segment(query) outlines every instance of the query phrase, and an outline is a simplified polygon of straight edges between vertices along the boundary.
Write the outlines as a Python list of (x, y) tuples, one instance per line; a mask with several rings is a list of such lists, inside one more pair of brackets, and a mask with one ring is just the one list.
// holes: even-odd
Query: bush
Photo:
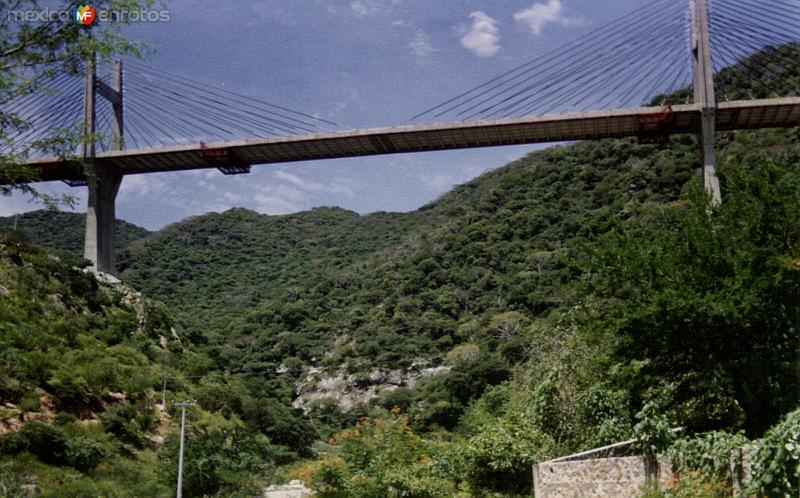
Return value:
[(130, 444), (136, 447), (141, 447), (143, 440), (142, 429), (137, 422), (137, 412), (136, 408), (130, 405), (120, 403), (116, 403), (107, 411), (101, 415), (101, 420), (106, 431), (116, 436), (122, 442)]
[(68, 366), (67, 368), (56, 371), (48, 382), (50, 390), (53, 394), (56, 406), (62, 409), (73, 410), (79, 410), (85, 408), (92, 400), (92, 392), (85, 378), (75, 373)]
[(26, 450), (33, 454), (41, 461), (45, 463), (60, 465), (66, 463), (65, 455), (67, 447), (67, 437), (59, 428), (34, 421), (25, 424), (20, 431), (20, 435), (24, 438), (26, 445)]
[[(185, 461), (183, 493), (187, 496), (232, 496), (234, 489), (238, 494), (233, 496), (253, 496), (255, 486), (253, 480), (271, 470), (272, 463), (276, 458), (275, 449), (265, 437), (247, 430), (245, 426), (236, 416), (226, 419), (220, 415), (198, 412), (199, 419), (195, 420), (193, 413), (189, 412), (187, 416), (187, 423), (185, 441), (185, 455), (192, 455)], [(177, 473), (178, 448), (179, 444), (177, 431), (172, 431), (159, 451), (160, 459), (166, 464), (161, 467), (162, 479), (168, 482), (172, 480)]]
[(461, 477), (475, 490), (486, 490), (509, 493), (529, 494), (532, 486), (532, 478), (531, 467), (539, 455), (544, 454), (550, 445), (547, 438), (521, 422), (501, 420), (485, 427), (466, 442), (460, 453), (463, 464)]
[(411, 431), (405, 418), (393, 414), (388, 419), (361, 420), (355, 428), (346, 430), (333, 438), (334, 454), (318, 463), (311, 474), (311, 485), (319, 498), (382, 498), (386, 497), (433, 498), (454, 495), (455, 486), (440, 470), (436, 462), (441, 455), (442, 447), (422, 439)]
[(65, 455), (65, 461), (70, 465), (80, 471), (87, 472), (93, 469), (106, 458), (108, 453), (102, 445), (93, 439), (78, 436), (67, 440)]
[(0, 455), (14, 455), (26, 450), (27, 445), (25, 439), (19, 432), (10, 432), (0, 437)]
[(758, 449), (753, 459), (751, 479), (747, 486), (750, 493), (774, 497), (795, 496), (800, 488), (800, 409), (788, 414), (785, 419), (767, 432), (763, 439), (758, 441)]
[(712, 432), (697, 436), (691, 439), (681, 439), (676, 441), (667, 452), (670, 457), (677, 472), (684, 474), (694, 473), (700, 478), (709, 482), (728, 479), (730, 455), (733, 451), (745, 445), (749, 442), (746, 437), (738, 434), (734, 435), (723, 432)]
[(77, 421), (76, 417), (68, 412), (61, 411), (56, 414), (54, 421), (55, 425), (63, 426), (68, 425)]
[(81, 471), (86, 472), (92, 470), (107, 456), (107, 452), (100, 443), (92, 439), (81, 436), (68, 438), (60, 428), (34, 421), (25, 424), (19, 432), (9, 433), (0, 438), (0, 454), (13, 455), (26, 450), (45, 463), (55, 465), (69, 465)]
[(31, 393), (23, 397), (20, 404), (20, 409), (24, 412), (37, 412), (41, 409), (41, 404), (39, 396), (35, 393)]

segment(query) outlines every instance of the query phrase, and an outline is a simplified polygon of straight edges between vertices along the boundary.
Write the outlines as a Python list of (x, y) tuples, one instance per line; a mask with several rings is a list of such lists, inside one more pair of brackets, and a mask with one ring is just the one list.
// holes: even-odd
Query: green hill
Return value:
[[(416, 360), (440, 362), (446, 352), (466, 338), (457, 328), (475, 319), (484, 328), (495, 314), (515, 309), (532, 318), (561, 303), (558, 284), (570, 275), (562, 262), (573, 241), (607, 231), (610, 221), (631, 205), (675, 199), (693, 172), (696, 151), (691, 140), (677, 139), (665, 146), (640, 146), (629, 140), (588, 143), (538, 152), (466, 184), (416, 212), (405, 214), (380, 213), (362, 216), (341, 210), (321, 209), (295, 215), (271, 217), (240, 210), (197, 217), (169, 227), (129, 246), (119, 255), (121, 278), (168, 303), (187, 333), (207, 337), (217, 353), (246, 368), (274, 368), (287, 357), (297, 357), (306, 365), (333, 367), (407, 367)], [(258, 342), (245, 359), (231, 348), (240, 338)]]
[(118, 264), (121, 278), (153, 295), (170, 296), (169, 303), (185, 330), (197, 337), (206, 337), (218, 343), (225, 340), (246, 314), (258, 308), (262, 303), (282, 300), (287, 295), (309, 285), (321, 276), (332, 276), (382, 248), (397, 245), (424, 220), (421, 216), (383, 213), (362, 217), (355, 213), (335, 208), (320, 208), (309, 212), (285, 216), (268, 216), (241, 209), (196, 217), (170, 226), (129, 246), (119, 254)]
[(309, 454), (309, 446), (316, 436), (313, 428), (258, 379), (230, 376), (218, 371), (210, 371), (207, 358), (174, 331), (172, 319), (164, 305), (118, 283), (105, 283), (52, 256), (50, 252), (29, 245), (19, 231), (0, 238), (0, 451), (0, 495), (12, 497), (45, 496), (109, 496), (128, 497), (173, 495), (177, 464), (176, 408), (171, 400), (194, 399), (200, 404), (188, 410), (187, 453), (193, 456), (185, 469), (187, 482), (183, 492), (190, 496), (226, 494), (236, 491), (249, 496), (263, 488), (274, 473), (275, 466)]
[[(26, 237), (40, 246), (60, 250), (75, 258), (82, 258), (84, 249), (85, 215), (77, 213), (64, 212), (47, 210), (40, 210), (9, 217), (0, 218), (0, 235), (8, 233), (15, 229), (24, 233)], [(145, 229), (121, 220), (117, 223), (117, 249), (125, 247), (135, 240), (146, 236), (149, 232)]]

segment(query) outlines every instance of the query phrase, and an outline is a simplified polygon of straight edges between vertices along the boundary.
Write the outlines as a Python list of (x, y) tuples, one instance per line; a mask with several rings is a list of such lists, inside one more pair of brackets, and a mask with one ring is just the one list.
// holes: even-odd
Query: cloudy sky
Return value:
[[(547, 52), (640, 6), (643, 0), (339, 0), (239, 0), (235, 2), (169, 0), (170, 22), (140, 23), (130, 27), (130, 36), (148, 43), (152, 50), (145, 58), (145, 63), (215, 86), (324, 117), (351, 129), (407, 123), (410, 117), (492, 77)], [(527, 146), (255, 166), (251, 175), (227, 177), (214, 170), (125, 177), (119, 196), (117, 216), (152, 230), (196, 214), (242, 206), (267, 214), (284, 214), (322, 206), (338, 206), (364, 213), (379, 211), (410, 211), (430, 202), (454, 186), (526, 154), (535, 146)], [(0, 216), (38, 208), (22, 196), (0, 197)], [(84, 209), (85, 190), (56, 183), (41, 185), (42, 190), (55, 193), (66, 192), (80, 196), (79, 209)]]

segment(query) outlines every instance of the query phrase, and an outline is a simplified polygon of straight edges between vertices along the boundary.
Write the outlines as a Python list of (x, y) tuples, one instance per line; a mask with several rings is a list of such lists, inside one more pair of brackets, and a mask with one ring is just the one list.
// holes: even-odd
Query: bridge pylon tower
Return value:
[(122, 173), (112, 168), (95, 165), (96, 99), (98, 93), (112, 104), (111, 135), (111, 150), (120, 150), (124, 149), (123, 96), (123, 81), (122, 60), (114, 61), (112, 82), (110, 86), (98, 79), (96, 75), (96, 58), (93, 54), (86, 63), (83, 108), (83, 141), (81, 147), (82, 156), (86, 166), (88, 193), (84, 257), (92, 262), (94, 271), (115, 274), (116, 228), (115, 202), (122, 180)]
[(702, 184), (711, 199), (712, 205), (718, 205), (721, 201), (721, 194), (719, 180), (716, 174), (715, 132), (717, 104), (715, 94), (713, 64), (711, 54), (709, 19), (709, 5), (708, 0), (690, 0), (692, 22), (691, 37), (691, 46), (693, 57), (693, 79), (694, 103), (700, 108), (701, 120), (700, 129), (698, 135), (700, 145)]

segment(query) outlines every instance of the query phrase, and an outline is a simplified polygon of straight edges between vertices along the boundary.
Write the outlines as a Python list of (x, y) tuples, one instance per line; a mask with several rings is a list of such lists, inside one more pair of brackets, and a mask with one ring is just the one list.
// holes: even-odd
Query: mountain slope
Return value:
[(170, 226), (130, 245), (119, 254), (120, 276), (150, 293), (166, 297), (182, 326), (191, 334), (222, 340), (240, 320), (242, 316), (266, 301), (279, 300), (301, 288), (314, 284), (321, 276), (333, 275), (377, 250), (395, 245), (419, 225), (424, 216), (384, 213), (362, 216), (341, 209), (319, 208), (313, 211), (285, 216), (268, 216), (241, 209), (196, 217)]
[(185, 493), (190, 496), (228, 496), (234, 493), (252, 496), (271, 479), (276, 465), (310, 454), (309, 446), (316, 436), (312, 427), (295, 412), (261, 379), (230, 376), (209, 367), (207, 358), (175, 333), (172, 319), (163, 304), (150, 300), (132, 289), (79, 270), (42, 249), (29, 245), (18, 231), (0, 238), (0, 461), (0, 496), (111, 496), (126, 497), (174, 495), (178, 448), (175, 420), (180, 412), (170, 400), (193, 399), (198, 403), (187, 411), (186, 453), (192, 456), (185, 468)]
[[(28, 239), (41, 246), (62, 251), (75, 258), (83, 258), (85, 226), (85, 215), (78, 213), (63, 212), (46, 210), (39, 210), (15, 216), (0, 218), (0, 235), (10, 232), (16, 228), (25, 234)], [(146, 236), (150, 231), (122, 220), (117, 221), (117, 248), (119, 249), (128, 245), (135, 240)]]

